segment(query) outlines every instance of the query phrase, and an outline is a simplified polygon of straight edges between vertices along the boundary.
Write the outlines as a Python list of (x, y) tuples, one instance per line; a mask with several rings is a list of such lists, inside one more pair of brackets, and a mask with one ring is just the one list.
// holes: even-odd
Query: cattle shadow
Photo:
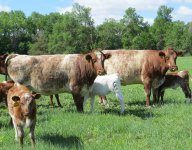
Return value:
[(42, 136), (41, 135), (41, 139), (46, 142), (56, 146), (57, 145), (63, 148), (63, 149), (67, 148), (65, 149), (73, 149), (82, 150), (84, 149), (82, 140), (79, 137), (75, 136), (64, 137), (63, 135), (50, 134), (46, 134)]
[(120, 110), (118, 109), (106, 109), (102, 112), (100, 113), (105, 114), (109, 114), (121, 116), (133, 116), (138, 117), (144, 120), (155, 117), (157, 117), (157, 115), (153, 115), (155, 114), (149, 109), (153, 109), (151, 108), (140, 108), (138, 109), (128, 109), (128, 111), (125, 110), (124, 114), (120, 114)]

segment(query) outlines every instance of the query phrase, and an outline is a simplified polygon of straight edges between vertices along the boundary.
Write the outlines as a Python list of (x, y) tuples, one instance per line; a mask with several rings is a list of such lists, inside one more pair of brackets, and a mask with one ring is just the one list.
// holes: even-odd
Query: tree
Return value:
[(186, 52), (190, 53), (192, 56), (192, 22), (188, 23), (185, 27), (185, 31), (183, 36), (182, 49), (185, 50), (186, 50)]
[(97, 30), (97, 42), (96, 47), (98, 47), (104, 49), (117, 49), (122, 48), (122, 41), (121, 43), (122, 37), (122, 27), (120, 23), (113, 19), (110, 19), (106, 20), (103, 24), (98, 26), (96, 30)]
[(184, 22), (178, 21), (175, 22), (174, 21), (170, 27), (170, 29), (166, 32), (165, 41), (165, 47), (172, 47), (177, 50), (181, 50), (182, 48), (184, 38), (183, 34), (184, 35), (185, 26)]
[(77, 4), (76, 3), (73, 7), (72, 12), (68, 12), (62, 15), (62, 21), (60, 22), (55, 23), (53, 27), (53, 32), (49, 37), (49, 43), (48, 45), (50, 54), (51, 53), (81, 53), (86, 52), (93, 48), (95, 32), (94, 23), (91, 18), (90, 15), (90, 9), (84, 7)]
[(123, 23), (123, 29), (122, 38), (123, 48), (130, 49), (134, 48), (133, 41), (134, 38), (138, 36), (141, 36), (139, 35), (143, 32), (146, 32), (148, 28), (148, 24), (145, 22), (144, 21), (143, 17), (142, 17), (137, 14), (135, 9), (133, 8), (128, 8), (125, 12), (125, 14), (122, 20), (121, 21), (122, 25)]
[(172, 22), (172, 18), (171, 14), (173, 10), (172, 8), (169, 8), (165, 6), (160, 6), (157, 12), (157, 17), (155, 18), (153, 26), (151, 28), (152, 36), (153, 34), (156, 45), (156, 49), (159, 50), (163, 49), (165, 46), (165, 38), (168, 31), (169, 33)]
[(6, 12), (0, 12), (1, 32), (0, 37), (0, 50), (6, 52), (11, 53), (11, 52), (23, 54), (27, 54), (27, 52), (29, 48), (30, 35), (27, 30), (27, 24), (25, 14), (21, 11), (12, 11), (8, 13)]

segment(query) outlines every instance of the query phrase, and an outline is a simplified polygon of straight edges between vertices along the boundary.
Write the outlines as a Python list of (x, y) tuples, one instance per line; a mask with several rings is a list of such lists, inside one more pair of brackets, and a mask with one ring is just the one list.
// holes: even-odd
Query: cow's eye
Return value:
[(169, 60), (169, 57), (167, 56), (164, 58), (167, 60)]

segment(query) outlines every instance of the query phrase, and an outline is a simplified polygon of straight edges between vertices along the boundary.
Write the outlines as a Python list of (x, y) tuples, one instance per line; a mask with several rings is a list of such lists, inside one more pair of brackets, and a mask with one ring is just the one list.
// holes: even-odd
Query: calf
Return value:
[(124, 113), (124, 99), (121, 90), (121, 86), (120, 79), (117, 73), (114, 74), (101, 76), (97, 76), (97, 78), (95, 79), (93, 84), (89, 91), (89, 94), (84, 97), (84, 106), (85, 104), (87, 99), (90, 98), (91, 98), (91, 110), (93, 113), (94, 102), (94, 98), (96, 95), (103, 96), (107, 95), (108, 93), (113, 92), (115, 93), (117, 98), (119, 99), (121, 106), (121, 113)]
[(15, 81), (10, 80), (9, 81), (5, 81), (1, 83), (0, 84), (0, 102), (5, 102), (6, 106), (7, 104), (7, 95), (8, 91), (12, 86), (13, 88), (14, 82)]
[(178, 72), (174, 72), (168, 73), (165, 75), (165, 80), (163, 84), (158, 88), (158, 102), (161, 97), (161, 100), (159, 101), (163, 102), (163, 98), (164, 96), (165, 90), (169, 88), (176, 89), (177, 87), (181, 87), (183, 92), (184, 92), (186, 100), (186, 102), (188, 101), (192, 101), (191, 92), (191, 90), (189, 86), (189, 72), (187, 71), (182, 71)]
[(9, 89), (7, 97), (8, 103), (8, 107), (9, 113), (12, 119), (15, 130), (15, 134), (16, 140), (19, 140), (21, 146), (23, 145), (24, 131), (23, 127), (28, 127), (30, 128), (30, 132), (29, 135), (31, 139), (32, 146), (36, 145), (35, 144), (35, 140), (34, 133), (36, 121), (36, 104), (35, 99), (37, 99), (41, 96), (39, 94), (31, 93), (28, 88), (22, 85), (17, 84), (15, 85)]

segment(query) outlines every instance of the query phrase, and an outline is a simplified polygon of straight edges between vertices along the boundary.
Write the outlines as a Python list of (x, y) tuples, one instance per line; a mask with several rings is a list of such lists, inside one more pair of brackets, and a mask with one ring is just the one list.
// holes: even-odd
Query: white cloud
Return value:
[[(152, 24), (154, 20), (154, 18), (152, 18), (156, 15), (158, 8), (162, 5), (166, 5), (166, 6), (174, 8), (175, 4), (183, 4), (181, 5), (192, 3), (192, 0), (73, 0), (73, 3), (77, 3), (83, 6), (91, 8), (91, 13), (92, 17), (95, 21), (95, 25), (101, 24), (105, 19), (112, 18), (118, 20), (122, 18), (125, 13), (125, 10), (130, 7), (135, 8), (137, 13), (144, 18), (145, 21), (148, 21), (149, 24)], [(191, 9), (183, 6), (184, 7), (180, 7), (177, 11), (175, 10), (174, 9), (173, 19), (177, 16), (179, 16), (175, 18), (177, 18), (182, 15), (191, 15), (192, 17)], [(57, 11), (61, 13), (65, 13), (66, 11), (70, 11), (72, 7), (69, 7), (65, 8), (58, 8)], [(185, 20), (184, 16), (181, 20), (185, 21)], [(147, 16), (145, 15), (148, 14)]]
[(189, 14), (191, 17), (192, 13), (192, 9), (189, 8), (185, 6), (181, 6), (181, 7), (178, 8), (180, 9), (177, 9), (176, 13), (180, 15), (188, 16)]
[(9, 12), (11, 9), (9, 6), (3, 5), (0, 4), (0, 13), (2, 11)]
[(60, 12), (58, 13), (63, 14), (66, 12), (71, 12), (72, 10), (72, 6), (64, 8), (58, 7), (56, 8), (56, 12)]

